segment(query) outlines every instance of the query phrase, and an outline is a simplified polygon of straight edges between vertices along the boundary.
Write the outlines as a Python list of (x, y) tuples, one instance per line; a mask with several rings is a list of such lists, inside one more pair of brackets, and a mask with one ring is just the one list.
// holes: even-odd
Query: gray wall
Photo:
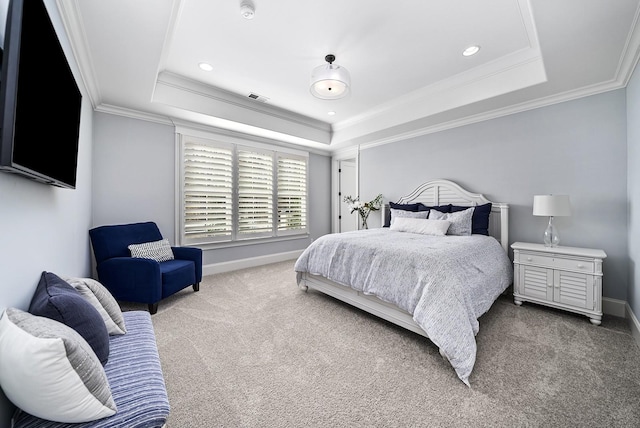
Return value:
[[(176, 152), (175, 131), (173, 126), (96, 112), (94, 131), (94, 171), (93, 226), (142, 221), (155, 221), (166, 238), (175, 243), (175, 220), (176, 216), (175, 185)], [(309, 160), (310, 186), (310, 237), (276, 242), (205, 250), (202, 262), (206, 265), (305, 249), (311, 240), (330, 232), (330, 157), (311, 153)]]
[(562, 245), (603, 249), (608, 255), (604, 265), (603, 295), (610, 298), (626, 300), (628, 279), (627, 188), (627, 158), (625, 89), (597, 95), (394, 143), (360, 150), (360, 188), (365, 200), (382, 192), (386, 200), (393, 201), (408, 193), (424, 181), (441, 178), (455, 181), (470, 191), (482, 193), (492, 201), (510, 203), (510, 241), (542, 242), (542, 234), (549, 219), (532, 215), (533, 195), (546, 193), (569, 194), (573, 210), (572, 217), (557, 217), (555, 223), (559, 231)]
[[(90, 275), (89, 237), (87, 232), (90, 224), (92, 188), (91, 171), (92, 147), (92, 107), (81, 79), (76, 78), (83, 96), (80, 130), (77, 177), (77, 186), (75, 190), (57, 188), (15, 175), (0, 172), (0, 314), (5, 308), (12, 307), (27, 310), (42, 272), (46, 270), (57, 274), (82, 277)], [(0, 427), (9, 427), (13, 406), (0, 390)], [(66, 53), (71, 51), (66, 39), (59, 16), (54, 14), (52, 18)], [(47, 108), (55, 108), (55, 102), (42, 102), (43, 114), (47, 114)], [(55, 129), (44, 135), (55, 145)], [(75, 75), (79, 76), (76, 63), (70, 59), (70, 65)], [(55, 0), (47, 1), (50, 10), (56, 11)], [(37, 116), (33, 124), (37, 127)]]
[(628, 248), (629, 266), (629, 283), (627, 299), (628, 303), (636, 317), (640, 315), (640, 196), (640, 71), (637, 67), (627, 87), (627, 127), (628, 147), (627, 180), (629, 204), (628, 209), (628, 220), (629, 244)]

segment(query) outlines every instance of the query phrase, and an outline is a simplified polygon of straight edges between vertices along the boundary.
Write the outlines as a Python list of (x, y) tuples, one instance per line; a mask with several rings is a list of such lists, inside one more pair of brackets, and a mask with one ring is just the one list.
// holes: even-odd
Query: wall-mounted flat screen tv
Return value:
[(0, 101), (0, 170), (19, 174), (57, 187), (76, 188), (79, 131), (82, 96), (65, 55), (43, 0), (9, 0), (1, 62)]

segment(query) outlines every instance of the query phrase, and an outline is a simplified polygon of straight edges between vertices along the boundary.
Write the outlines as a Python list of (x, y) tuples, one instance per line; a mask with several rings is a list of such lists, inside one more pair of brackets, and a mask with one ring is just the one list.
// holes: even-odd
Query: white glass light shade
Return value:
[(348, 71), (344, 68), (335, 64), (326, 64), (317, 67), (312, 71), (311, 82), (310, 92), (316, 97), (322, 99), (338, 99), (347, 95), (350, 87), (350, 76)]
[(538, 216), (571, 216), (571, 209), (568, 195), (535, 195), (533, 205), (533, 215)]

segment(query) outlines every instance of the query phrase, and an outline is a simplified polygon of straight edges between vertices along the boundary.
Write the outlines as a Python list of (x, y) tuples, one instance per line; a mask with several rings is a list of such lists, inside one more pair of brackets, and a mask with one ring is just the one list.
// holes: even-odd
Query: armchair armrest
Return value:
[(111, 293), (118, 300), (142, 303), (154, 303), (159, 301), (162, 297), (162, 281), (159, 262), (149, 259), (126, 257), (117, 257), (108, 259), (97, 265), (97, 271), (99, 280)]
[(176, 259), (187, 260), (193, 261), (195, 265), (196, 283), (201, 282), (202, 276), (202, 251), (200, 248), (192, 247), (186, 247), (172, 247), (173, 254)]

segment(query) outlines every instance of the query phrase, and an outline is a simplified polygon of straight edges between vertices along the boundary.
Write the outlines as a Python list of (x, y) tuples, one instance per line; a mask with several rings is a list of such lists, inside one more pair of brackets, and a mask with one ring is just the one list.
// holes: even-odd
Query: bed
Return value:
[[(450, 362), (460, 380), (470, 387), (469, 379), (476, 359), (475, 337), (479, 330), (478, 319), (513, 282), (513, 268), (508, 255), (508, 204), (490, 201), (481, 194), (469, 192), (454, 182), (446, 180), (433, 180), (423, 184), (397, 202), (382, 205), (382, 219), (392, 218), (390, 227), (385, 227), (330, 234), (320, 237), (305, 249), (295, 263), (297, 283), (302, 290), (313, 289), (331, 296), (430, 339), (439, 349), (442, 356)], [(475, 214), (483, 216), (478, 230)]]

